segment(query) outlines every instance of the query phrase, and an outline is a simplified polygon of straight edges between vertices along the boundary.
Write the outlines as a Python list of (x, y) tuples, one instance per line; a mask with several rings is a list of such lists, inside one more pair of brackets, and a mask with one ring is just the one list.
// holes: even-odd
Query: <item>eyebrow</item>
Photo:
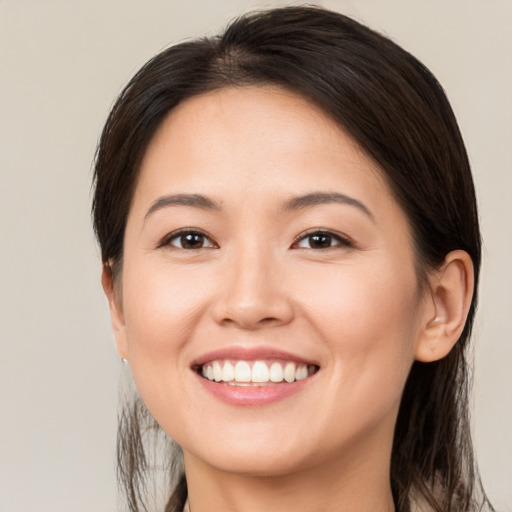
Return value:
[[(289, 212), (326, 204), (343, 204), (353, 206), (357, 208), (367, 215), (370, 219), (374, 220), (374, 217), (369, 208), (360, 201), (344, 194), (333, 192), (316, 192), (294, 197), (284, 203), (282, 207), (282, 212)], [(158, 210), (171, 206), (189, 206), (198, 208), (209, 211), (221, 211), (221, 206), (206, 196), (199, 194), (174, 194), (160, 197), (154, 202), (145, 215), (145, 219)]]
[(288, 212), (320, 205), (336, 203), (354, 206), (366, 214), (370, 219), (375, 220), (374, 216), (368, 207), (360, 201), (344, 194), (333, 192), (316, 192), (292, 198), (283, 205), (283, 211)]
[(148, 210), (145, 216), (145, 220), (153, 213), (161, 209), (171, 206), (179, 205), (184, 206), (189, 206), (211, 211), (219, 211), (221, 210), (220, 206), (206, 196), (198, 194), (175, 194), (173, 195), (169, 195), (163, 196), (157, 199)]

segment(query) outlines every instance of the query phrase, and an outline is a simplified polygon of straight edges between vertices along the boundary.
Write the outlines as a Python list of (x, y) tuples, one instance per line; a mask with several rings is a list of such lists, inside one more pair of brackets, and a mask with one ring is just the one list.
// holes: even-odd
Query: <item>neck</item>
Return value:
[(284, 475), (260, 476), (235, 474), (220, 470), (209, 465), (185, 451), (185, 463), (191, 512), (207, 512), (212, 510), (226, 512), (266, 512), (270, 510), (278, 510), (282, 512), (311, 512), (311, 510), (321, 510), (325, 512), (388, 512), (395, 511), (391, 490), (389, 475), (390, 445), (384, 447), (377, 442), (371, 447), (366, 443), (364, 449), (360, 450), (354, 447), (350, 454), (343, 457), (338, 456), (319, 465), (310, 467)]

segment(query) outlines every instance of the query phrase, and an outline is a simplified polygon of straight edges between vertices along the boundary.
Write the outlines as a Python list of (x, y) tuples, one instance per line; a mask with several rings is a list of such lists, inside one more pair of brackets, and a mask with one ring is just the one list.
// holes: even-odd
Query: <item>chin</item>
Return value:
[(294, 457), (276, 450), (272, 453), (268, 451), (257, 451), (249, 450), (241, 452), (237, 452), (220, 450), (213, 450), (199, 457), (205, 463), (221, 472), (253, 477), (273, 477), (282, 476), (296, 472), (300, 468), (306, 465), (304, 460), (300, 457)]
[(304, 426), (298, 431), (280, 428), (273, 434), (273, 429), (242, 429), (239, 424), (237, 431), (230, 432), (216, 430), (216, 434), (212, 436), (210, 432), (195, 439), (184, 440), (183, 447), (186, 461), (187, 451), (196, 459), (200, 459), (203, 463), (220, 471), (227, 473), (256, 477), (275, 477), (295, 473), (300, 470), (320, 463), (329, 456), (319, 449), (318, 444), (304, 436)]

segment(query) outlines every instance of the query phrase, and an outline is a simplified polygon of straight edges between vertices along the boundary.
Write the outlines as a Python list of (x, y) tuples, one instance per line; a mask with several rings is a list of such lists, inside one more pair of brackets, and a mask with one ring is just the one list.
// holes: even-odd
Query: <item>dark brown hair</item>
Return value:
[[(109, 115), (97, 151), (93, 208), (94, 224), (104, 263), (112, 266), (115, 278), (122, 264), (124, 230), (142, 158), (150, 140), (168, 113), (184, 99), (223, 87), (268, 84), (282, 86), (311, 100), (341, 125), (378, 164), (412, 228), (420, 278), (443, 262), (447, 253), (458, 248), (468, 252), (473, 262), (476, 284), (479, 276), (481, 245), (474, 189), (466, 150), (449, 102), (435, 77), (420, 62), (389, 39), (340, 14), (314, 7), (287, 7), (246, 15), (232, 22), (220, 36), (181, 43), (158, 54), (136, 74), (122, 92)], [(472, 452), (468, 414), (468, 366), (465, 358), (476, 307), (476, 287), (464, 331), (452, 351), (441, 361), (427, 364), (415, 362), (406, 383), (396, 425), (391, 462), (391, 484), (397, 511), (406, 512), (416, 503), (425, 503), (435, 512), (468, 512), (491, 507), (480, 484)], [(149, 415), (138, 398), (121, 413), (118, 447), (121, 479), (126, 489), (131, 512), (146, 510), (143, 488), (151, 465), (144, 447), (141, 421)], [(183, 468), (178, 468), (177, 478), (170, 485), (166, 512), (180, 511), (187, 494)]]

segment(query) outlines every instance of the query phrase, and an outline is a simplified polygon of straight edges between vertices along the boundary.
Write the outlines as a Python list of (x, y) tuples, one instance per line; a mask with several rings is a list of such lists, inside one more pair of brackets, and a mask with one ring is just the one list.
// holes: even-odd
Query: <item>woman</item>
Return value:
[(467, 368), (464, 355), (474, 317), (480, 261), (480, 237), (473, 185), (466, 153), (451, 107), (436, 79), (415, 58), (384, 37), (339, 14), (316, 8), (292, 7), (241, 17), (217, 38), (188, 42), (169, 48), (147, 63), (128, 84), (111, 111), (98, 148), (95, 176), (94, 221), (104, 263), (102, 280), (109, 302), (118, 351), (129, 364), (139, 396), (121, 415), (119, 439), (120, 477), (126, 487), (130, 511), (144, 510), (147, 479), (153, 469), (144, 437), (161, 429), (176, 442), (173, 456), (167, 455), (172, 475), (165, 511), (244, 510), (471, 511), (491, 508), (479, 483), (469, 433)]

